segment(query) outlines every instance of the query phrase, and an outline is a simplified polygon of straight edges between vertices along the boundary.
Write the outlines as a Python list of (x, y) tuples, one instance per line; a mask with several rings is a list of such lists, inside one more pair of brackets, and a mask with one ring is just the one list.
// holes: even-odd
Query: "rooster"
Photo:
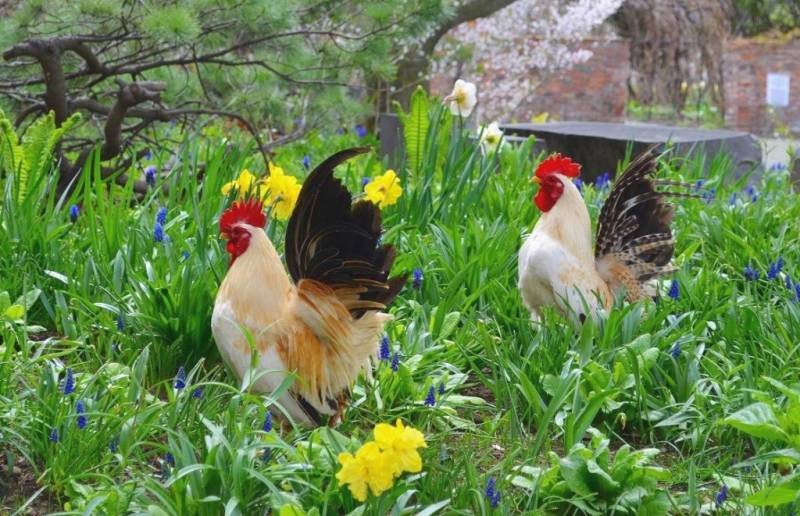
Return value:
[(211, 324), (214, 337), (223, 359), (241, 380), (254, 367), (254, 390), (273, 394), (292, 374), (296, 379), (278, 401), (287, 415), (296, 422), (309, 426), (321, 426), (326, 415), (334, 425), (341, 417), (349, 390), (359, 374), (368, 369), (384, 326), (391, 317), (383, 311), (398, 294), (406, 280), (405, 276), (388, 278), (396, 253), (391, 245), (380, 245), (381, 217), (378, 207), (367, 201), (352, 202), (350, 193), (333, 175), (334, 168), (351, 157), (367, 152), (369, 148), (354, 148), (332, 155), (312, 172), (303, 185), (287, 227), (285, 242), (285, 257), (288, 275), (275, 248), (263, 230), (266, 220), (260, 200), (237, 201), (221, 216), (220, 227), (230, 258), (229, 268), (216, 297)]
[(675, 248), (670, 226), (674, 210), (665, 200), (666, 196), (692, 196), (687, 194), (655, 191), (657, 185), (683, 185), (675, 182), (654, 180), (657, 158), (652, 147), (632, 162), (613, 187), (600, 212), (595, 245), (592, 250), (590, 217), (582, 196), (572, 180), (580, 175), (580, 165), (558, 154), (552, 155), (539, 165), (531, 181), (541, 186), (533, 201), (543, 213), (519, 252), (519, 287), (524, 303), (536, 321), (543, 306), (552, 306), (567, 317), (577, 316), (582, 323), (588, 315), (594, 317), (600, 309), (611, 309), (616, 294), (623, 293), (630, 302), (655, 295), (654, 286), (648, 281), (676, 270), (669, 264)]

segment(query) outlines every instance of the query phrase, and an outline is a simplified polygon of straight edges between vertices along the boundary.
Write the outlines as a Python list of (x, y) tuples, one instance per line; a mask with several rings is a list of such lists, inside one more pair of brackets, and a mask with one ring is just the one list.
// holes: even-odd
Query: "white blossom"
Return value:
[(451, 111), (453, 115), (461, 116), (465, 118), (469, 116), (477, 103), (477, 90), (475, 84), (458, 79), (455, 83), (453, 90), (450, 95), (444, 98), (444, 101), (448, 103)]
[(486, 126), (482, 126), (480, 132), (480, 143), (484, 153), (491, 153), (496, 151), (500, 147), (503, 142), (504, 133), (499, 127), (498, 122), (493, 122)]

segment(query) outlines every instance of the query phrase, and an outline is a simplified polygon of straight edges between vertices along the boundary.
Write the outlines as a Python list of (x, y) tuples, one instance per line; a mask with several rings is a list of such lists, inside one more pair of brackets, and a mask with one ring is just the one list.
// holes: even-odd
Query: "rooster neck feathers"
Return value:
[(578, 260), (592, 263), (591, 223), (588, 211), (581, 195), (570, 179), (560, 174), (554, 174), (563, 185), (563, 192), (558, 200), (549, 211), (543, 212), (533, 231), (542, 231), (555, 240), (561, 242)]

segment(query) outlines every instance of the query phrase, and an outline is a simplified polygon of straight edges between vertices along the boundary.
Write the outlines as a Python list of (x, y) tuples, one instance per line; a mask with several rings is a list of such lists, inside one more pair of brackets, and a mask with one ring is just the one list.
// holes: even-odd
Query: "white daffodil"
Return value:
[(451, 111), (454, 115), (458, 115), (465, 118), (469, 116), (477, 103), (477, 97), (475, 84), (458, 79), (455, 83), (453, 90), (450, 95), (444, 98), (444, 101), (448, 103)]
[(497, 122), (493, 122), (486, 126), (481, 126), (480, 143), (484, 151), (488, 153), (495, 152), (501, 144), (504, 133), (499, 127)]

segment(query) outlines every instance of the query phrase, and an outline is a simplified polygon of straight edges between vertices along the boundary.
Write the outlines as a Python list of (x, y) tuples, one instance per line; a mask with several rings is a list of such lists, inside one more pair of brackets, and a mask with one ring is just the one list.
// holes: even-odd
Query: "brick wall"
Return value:
[[(785, 41), (770, 41), (757, 38), (755, 39), (734, 39), (727, 42), (723, 58), (725, 113), (725, 122), (728, 127), (760, 134), (768, 133), (775, 130), (777, 123), (788, 126), (793, 132), (800, 132), (800, 39)], [(766, 101), (767, 73), (781, 73), (790, 75), (789, 106), (784, 108), (768, 108)]]
[(560, 120), (609, 121), (623, 121), (628, 95), (627, 81), (630, 75), (630, 48), (628, 40), (600, 40), (584, 42), (583, 47), (592, 51), (593, 55), (589, 60), (570, 69), (546, 78), (542, 84), (537, 88), (536, 93), (520, 106), (521, 121), (528, 121), (530, 117), (538, 113), (545, 112)]
[[(507, 120), (501, 114), (481, 111), (481, 119), (489, 120), (501, 117), (507, 122), (529, 122), (532, 117), (543, 112), (548, 112), (553, 120), (619, 121), (623, 119), (628, 96), (627, 81), (630, 75), (629, 41), (621, 39), (585, 40), (582, 47), (592, 51), (593, 55), (589, 60), (566, 71), (561, 71), (548, 75), (531, 96), (512, 112), (514, 120)], [(499, 83), (513, 81), (514, 77), (509, 77), (506, 70), (487, 67), (481, 78), (465, 78), (476, 82), (479, 94), (493, 91)], [(446, 95), (452, 87), (452, 78), (440, 75), (432, 78), (431, 91), (439, 95)], [(536, 44), (535, 40), (529, 40), (531, 44)], [(529, 72), (535, 74), (535, 69)]]

